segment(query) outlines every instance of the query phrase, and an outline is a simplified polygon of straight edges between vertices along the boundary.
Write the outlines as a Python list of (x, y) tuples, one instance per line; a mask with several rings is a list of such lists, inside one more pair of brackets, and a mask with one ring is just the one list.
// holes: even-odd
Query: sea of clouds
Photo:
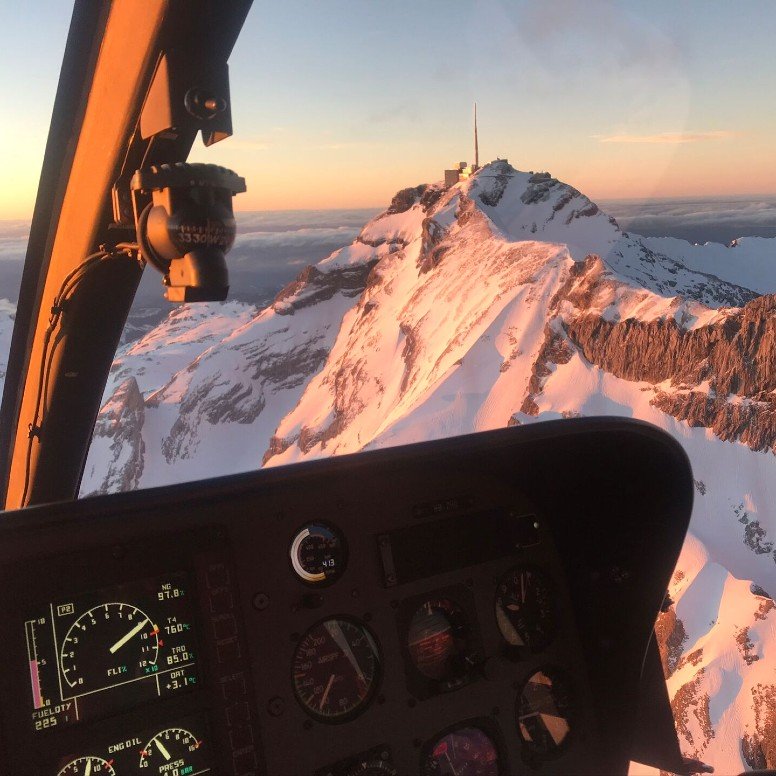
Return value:
[(639, 234), (656, 237), (669, 236), (700, 243), (715, 242), (726, 244), (741, 236), (776, 237), (776, 197), (761, 198), (630, 200), (615, 200), (598, 202), (603, 210), (616, 218), (623, 229)]
[[(297, 275), (304, 266), (315, 263), (339, 247), (350, 244), (366, 221), (380, 211), (373, 209), (275, 211), (237, 213), (238, 237), (228, 259), (233, 298), (258, 304), (263, 303)], [(601, 208), (617, 219), (623, 229), (648, 236), (671, 236), (701, 243), (709, 241), (725, 243), (742, 236), (776, 237), (776, 197), (757, 198), (630, 200), (600, 201)], [(29, 221), (0, 221), (0, 297), (16, 302), (29, 230)], [(165, 306), (159, 275), (150, 271), (145, 273), (136, 301), (136, 307)]]

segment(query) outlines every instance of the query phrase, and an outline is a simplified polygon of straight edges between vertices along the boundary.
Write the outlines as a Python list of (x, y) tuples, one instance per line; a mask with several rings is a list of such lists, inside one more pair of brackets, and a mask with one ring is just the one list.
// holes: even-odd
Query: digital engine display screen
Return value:
[(57, 776), (162, 776), (199, 776), (212, 773), (211, 751), (206, 720), (201, 715), (177, 720), (171, 720), (166, 724), (143, 728), (129, 727), (121, 738), (104, 738), (95, 740), (84, 750), (75, 749), (59, 757), (56, 766), (45, 770)]
[(113, 713), (154, 698), (166, 696), (195, 688), (198, 677), (192, 618), (192, 594), (186, 573), (175, 573), (102, 589), (74, 597), (66, 597), (49, 603), (24, 622), (32, 705), (31, 721), (35, 730), (46, 730)]

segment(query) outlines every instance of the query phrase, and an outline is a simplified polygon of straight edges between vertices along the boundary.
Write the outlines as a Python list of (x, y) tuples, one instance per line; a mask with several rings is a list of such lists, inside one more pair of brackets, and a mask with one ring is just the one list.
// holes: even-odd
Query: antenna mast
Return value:
[(477, 128), (477, 105), (475, 100), (474, 107), (474, 143), (475, 157), (474, 168), (479, 169), (478, 139)]

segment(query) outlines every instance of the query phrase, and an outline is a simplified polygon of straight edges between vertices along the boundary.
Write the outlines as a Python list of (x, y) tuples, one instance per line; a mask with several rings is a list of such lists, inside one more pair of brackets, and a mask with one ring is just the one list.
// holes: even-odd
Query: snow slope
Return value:
[(729, 773), (776, 763), (768, 743), (776, 732), (775, 632), (770, 591), (776, 591), (776, 456), (776, 303), (771, 240), (739, 240), (735, 247), (700, 246), (627, 234), (583, 194), (546, 174), (520, 172), (499, 160), (448, 190), (437, 184), (400, 191), (386, 211), (370, 221), (351, 244), (306, 270), (259, 314), (238, 306), (223, 315), (186, 307), (118, 357), (87, 465), (83, 493), (152, 485), (566, 416), (602, 414), (638, 417), (661, 426), (683, 443), (694, 465), (697, 493), (691, 532), (672, 585), (673, 605), (658, 623), (677, 722), (686, 753)]

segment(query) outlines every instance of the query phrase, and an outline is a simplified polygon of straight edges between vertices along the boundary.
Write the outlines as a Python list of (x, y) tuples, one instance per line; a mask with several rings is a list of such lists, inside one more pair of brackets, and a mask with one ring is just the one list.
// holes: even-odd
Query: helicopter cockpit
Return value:
[(103, 386), (145, 263), (161, 271), (170, 301), (224, 299), (229, 286), (224, 256), (235, 236), (231, 199), (246, 187), (241, 176), (216, 165), (185, 164), (198, 132), (209, 147), (232, 133), (227, 60), (251, 5), (250, 0), (114, 0), (102, 3), (76, 1), (33, 220), (2, 407), (0, 463), (7, 512), (0, 523), (0, 639), (7, 649), (0, 679), (0, 773), (66, 776), (193, 776), (197, 774), (355, 776), (402, 774), (626, 774), (632, 760), (684, 775), (705, 769), (680, 753), (653, 630), (687, 529), (693, 498), (692, 472), (684, 451), (668, 435), (643, 422), (599, 418), (563, 420), (152, 489), (75, 501)]

